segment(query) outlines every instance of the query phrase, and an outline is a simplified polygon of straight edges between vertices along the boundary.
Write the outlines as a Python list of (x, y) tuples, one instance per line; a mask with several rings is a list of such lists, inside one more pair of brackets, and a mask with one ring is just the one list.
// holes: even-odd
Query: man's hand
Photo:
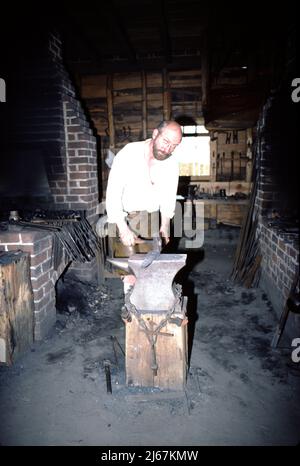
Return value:
[(132, 246), (136, 243), (137, 237), (130, 229), (126, 223), (127, 222), (121, 223), (123, 224), (118, 225), (119, 233), (121, 241), (125, 246)]
[(168, 244), (170, 240), (170, 219), (165, 217), (162, 218), (161, 226), (159, 232), (161, 236), (165, 243), (166, 244)]
[(159, 233), (160, 231), (160, 234), (166, 246), (169, 243), (170, 239), (168, 229), (166, 232), (161, 226)]

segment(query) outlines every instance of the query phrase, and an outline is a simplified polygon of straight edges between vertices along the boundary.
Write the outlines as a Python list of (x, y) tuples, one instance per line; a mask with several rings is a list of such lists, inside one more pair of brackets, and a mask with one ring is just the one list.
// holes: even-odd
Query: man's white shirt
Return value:
[(151, 168), (151, 180), (150, 178), (149, 167), (145, 155), (146, 144), (149, 144), (149, 140), (144, 141), (129, 143), (122, 149), (118, 153), (114, 158), (111, 170), (109, 176), (106, 194), (106, 207), (109, 223), (117, 223), (122, 220), (129, 212), (145, 210), (149, 212), (160, 211), (163, 216), (170, 218), (174, 217), (179, 174), (179, 165), (177, 160), (172, 156), (163, 161), (157, 161)]

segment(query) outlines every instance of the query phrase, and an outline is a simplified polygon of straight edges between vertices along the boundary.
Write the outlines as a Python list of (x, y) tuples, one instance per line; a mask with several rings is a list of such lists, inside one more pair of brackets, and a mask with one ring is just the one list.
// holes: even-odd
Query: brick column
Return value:
[[(50, 168), (51, 178), (51, 191), (53, 195), (55, 208), (85, 211), (88, 220), (93, 227), (98, 219), (97, 208), (99, 202), (98, 183), (97, 151), (96, 140), (89, 118), (85, 113), (82, 105), (76, 94), (75, 89), (68, 74), (64, 68), (60, 53), (62, 45), (58, 37), (54, 35), (49, 38), (49, 50), (60, 78), (60, 85), (64, 135), (64, 143), (61, 148), (61, 153), (53, 155)], [(80, 279), (88, 282), (97, 280), (97, 266), (96, 259), (84, 264), (73, 262), (69, 271)]]
[(64, 270), (67, 264), (63, 260), (57, 270), (54, 270), (52, 262), (52, 235), (47, 232), (43, 232), (35, 230), (23, 229), (14, 226), (13, 228), (0, 234), (0, 251), (21, 250), (30, 254), (30, 266), (31, 280), (34, 297), (34, 336), (35, 340), (42, 340), (52, 328), (56, 321), (56, 311), (55, 284), (61, 274)]
[(67, 193), (66, 200), (70, 209), (87, 211), (87, 217), (91, 224), (95, 223), (97, 218), (96, 211), (98, 203), (97, 153), (96, 152), (96, 140), (83, 113), (79, 102), (70, 96), (64, 102), (64, 110), (66, 141), (67, 173)]
[(293, 118), (288, 112), (284, 112), (283, 109), (289, 109), (289, 94), (285, 95), (284, 90), (271, 95), (263, 108), (257, 124), (257, 134), (255, 147), (258, 188), (255, 203), (258, 214), (258, 230), (262, 260), (261, 267), (262, 271), (261, 278), (261, 285), (268, 295), (279, 317), (283, 309), (296, 273), (299, 262), (299, 247), (297, 233), (291, 234), (284, 227), (286, 218), (292, 220), (293, 210), (289, 208), (295, 206), (294, 189), (289, 188), (295, 184), (295, 177), (293, 171), (287, 180), (286, 176), (288, 167), (291, 162), (291, 149), (293, 140), (296, 136), (295, 132), (287, 133), (287, 127), (295, 125)]
[(278, 159), (276, 151), (276, 139), (278, 138), (272, 129), (272, 121), (271, 114), (272, 110), (273, 98), (270, 97), (264, 107), (260, 116), (257, 126), (256, 151), (256, 165), (258, 180), (258, 187), (255, 205), (258, 210), (258, 214), (262, 217), (269, 214), (271, 210), (279, 207), (279, 203), (280, 197), (277, 185), (274, 180), (274, 176), (280, 169), (278, 165)]
[(60, 153), (55, 153), (50, 157), (49, 170), (51, 181), (51, 190), (56, 208), (76, 210), (85, 210), (89, 221), (92, 225), (96, 223), (98, 216), (96, 213), (98, 202), (98, 178), (96, 138), (93, 134), (93, 130), (88, 117), (85, 113), (82, 105), (76, 94), (75, 88), (70, 78), (63, 65), (61, 54), (62, 45), (58, 36), (54, 35), (50, 35), (49, 40), (49, 51), (58, 76), (60, 80), (60, 101), (62, 116), (62, 123), (64, 135), (64, 144), (62, 144)]

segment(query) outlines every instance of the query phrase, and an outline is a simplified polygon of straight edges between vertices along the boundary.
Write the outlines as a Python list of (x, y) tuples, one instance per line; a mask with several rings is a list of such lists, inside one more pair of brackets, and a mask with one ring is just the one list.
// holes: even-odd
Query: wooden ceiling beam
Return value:
[(133, 64), (125, 60), (121, 61), (103, 61), (103, 65), (99, 66), (93, 62), (83, 62), (71, 60), (68, 61), (70, 67), (75, 71), (82, 74), (99, 74), (115, 72), (132, 72), (145, 70), (148, 71), (161, 71), (165, 66), (167, 70), (201, 69), (201, 57), (198, 56), (174, 57), (172, 63), (165, 65), (165, 60), (162, 56), (156, 59), (152, 58), (146, 59), (141, 59), (137, 62)]

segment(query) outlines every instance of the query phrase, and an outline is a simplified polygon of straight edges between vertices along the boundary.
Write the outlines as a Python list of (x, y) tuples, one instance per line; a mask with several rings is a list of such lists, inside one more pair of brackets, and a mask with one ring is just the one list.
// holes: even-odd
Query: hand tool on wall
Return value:
[(230, 144), (231, 142), (231, 132), (227, 132), (229, 133), (226, 133), (226, 137), (225, 144)]

